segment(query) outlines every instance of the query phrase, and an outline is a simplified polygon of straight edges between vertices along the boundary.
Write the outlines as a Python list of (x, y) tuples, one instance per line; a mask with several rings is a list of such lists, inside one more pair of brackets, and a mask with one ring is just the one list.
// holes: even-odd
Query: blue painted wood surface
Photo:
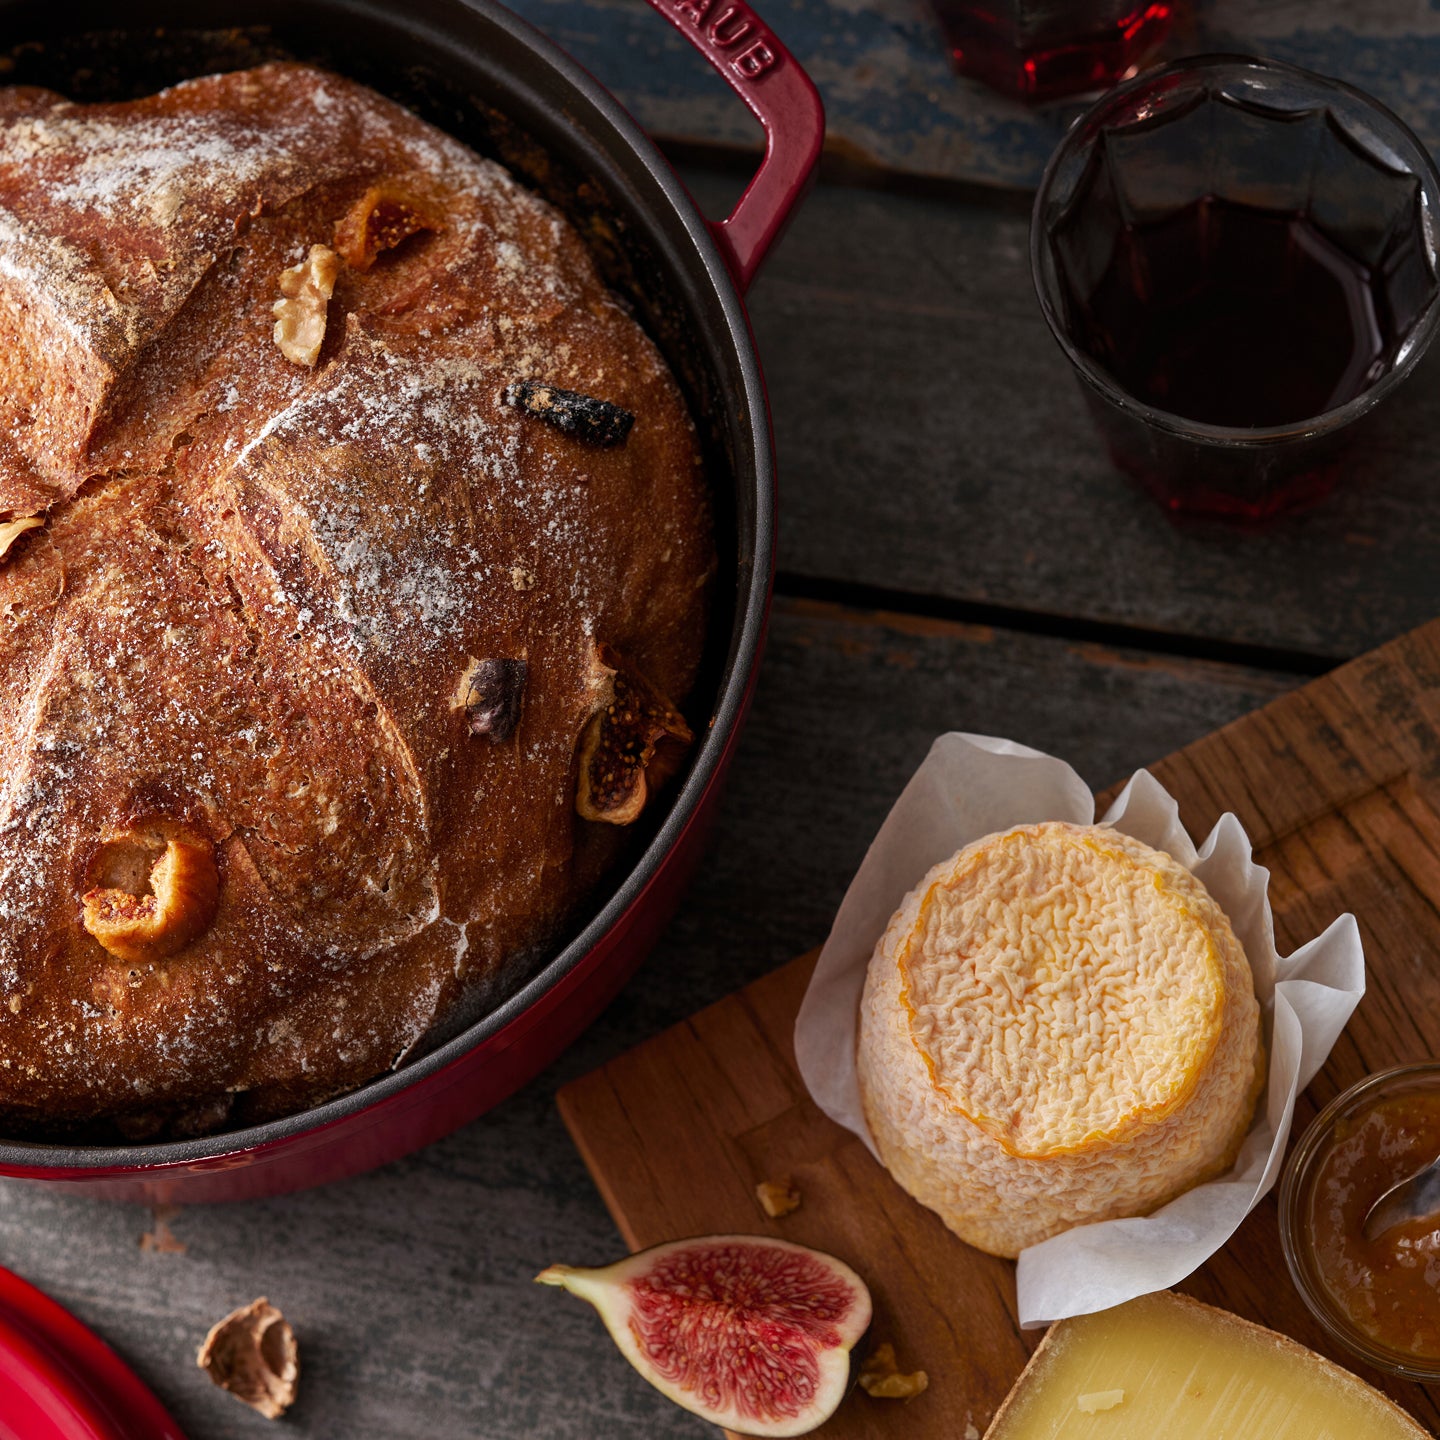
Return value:
[[(1031, 108), (954, 74), (927, 0), (756, 0), (756, 7), (814, 78), (826, 101), (831, 149), (898, 172), (1014, 187), (1032, 187), (1061, 134), (1082, 105), (1071, 102)], [(1433, 152), (1440, 148), (1440, 0), (1199, 0), (1168, 40), (1160, 59), (1221, 50), (1268, 55), (1349, 81), (1379, 97), (1413, 126)], [(758, 149), (761, 133), (749, 113), (683, 40), (640, 0), (508, 0), (514, 10), (551, 37), (606, 84), (653, 134), (666, 139)]]

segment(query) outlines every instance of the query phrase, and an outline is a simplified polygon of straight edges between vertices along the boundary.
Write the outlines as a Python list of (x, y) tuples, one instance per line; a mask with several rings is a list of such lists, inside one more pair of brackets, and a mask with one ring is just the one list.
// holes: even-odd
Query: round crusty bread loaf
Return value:
[(1148, 1212), (1231, 1164), (1250, 1122), (1262, 1072), (1259, 1018), (1248, 962), (1228, 920), (1196, 877), (1169, 856), (1113, 829), (1055, 822), (1018, 828), (981, 839), (934, 868), (898, 909), (870, 962), (861, 1007), (857, 1063), (865, 1116), (883, 1161), (902, 1185), (966, 1241), (1006, 1257), (1074, 1225)]
[(614, 843), (690, 738), (674, 707), (693, 685), (715, 552), (696, 439), (677, 388), (655, 347), (602, 283), (572, 227), (502, 170), (366, 88), (306, 66), (274, 65), (195, 81), (131, 104), (73, 105), (49, 91), (0, 90), (0, 518), (42, 522), (1, 531), (0, 722), (0, 1129), (14, 1132), (112, 1116), (129, 1136), (196, 1131), (308, 1105), (378, 1073), (550, 948)]

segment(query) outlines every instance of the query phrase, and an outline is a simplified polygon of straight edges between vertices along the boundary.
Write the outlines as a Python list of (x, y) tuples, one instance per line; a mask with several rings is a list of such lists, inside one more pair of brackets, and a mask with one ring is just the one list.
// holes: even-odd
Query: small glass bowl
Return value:
[(1287, 1162), (1279, 1192), (1279, 1226), (1282, 1251), (1294, 1283), (1302, 1299), (1330, 1336), (1359, 1358), (1390, 1374), (1427, 1384), (1440, 1384), (1440, 1356), (1430, 1359), (1390, 1348), (1359, 1329), (1331, 1298), (1321, 1278), (1312, 1229), (1311, 1202), (1320, 1167), (1333, 1145), (1337, 1125), (1354, 1119), (1378, 1101), (1398, 1095), (1418, 1092), (1440, 1094), (1440, 1062), (1421, 1062), (1371, 1074), (1332, 1100), (1306, 1129)]

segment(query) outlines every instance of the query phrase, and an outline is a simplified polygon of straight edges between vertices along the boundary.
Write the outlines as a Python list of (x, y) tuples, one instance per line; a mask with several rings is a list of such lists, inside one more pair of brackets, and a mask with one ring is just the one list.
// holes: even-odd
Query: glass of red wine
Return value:
[(1036, 102), (1108, 86), (1149, 60), (1170, 32), (1181, 0), (931, 0), (958, 70), (1012, 96)]
[(1036, 198), (1031, 229), (1032, 270), (1043, 313), (1076, 371), (1115, 462), (1172, 509), (1258, 519), (1318, 499), (1338, 480), (1352, 429), (1415, 367), (1439, 320), (1436, 231), (1440, 177), (1419, 139), (1382, 104), (1352, 87), (1278, 62), (1214, 55), (1165, 66), (1110, 92), (1078, 120), (1049, 163)]

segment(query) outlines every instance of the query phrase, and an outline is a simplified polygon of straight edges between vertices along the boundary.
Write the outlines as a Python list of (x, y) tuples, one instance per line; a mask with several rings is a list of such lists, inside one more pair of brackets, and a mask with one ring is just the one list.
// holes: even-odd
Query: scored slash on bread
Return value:
[[(714, 558), (709, 499), (685, 405), (657, 350), (601, 282), (579, 238), (561, 216), (500, 169), (364, 87), (307, 66), (284, 64), (192, 81), (140, 102), (86, 106), (40, 90), (0, 91), (0, 524), (44, 519), (43, 537), (22, 534), (0, 569), (0, 1126), (11, 1133), (114, 1117), (128, 1135), (177, 1132), (195, 1115), (252, 1120), (315, 1102), (384, 1070), (448, 1015), (474, 1012), (553, 946), (615, 849), (612, 830), (576, 816), (580, 743), (604, 698), (593, 683), (596, 645), (614, 645), (676, 716), (697, 672)], [(213, 848), (218, 890), (205, 924), (166, 929), (163, 872), (117, 895), (93, 878), (98, 850), (137, 815), (184, 823)], [(625, 444), (600, 450), (512, 409), (506, 386), (534, 376), (576, 393), (611, 397), (637, 418)], [(497, 709), (486, 740), (455, 693), (475, 657), (526, 657), (522, 705)], [(282, 274), (308, 265), (320, 246), (334, 292), (304, 304), (317, 323), (294, 362), (273, 339), (282, 292)], [(114, 925), (155, 928), (130, 956)]]

